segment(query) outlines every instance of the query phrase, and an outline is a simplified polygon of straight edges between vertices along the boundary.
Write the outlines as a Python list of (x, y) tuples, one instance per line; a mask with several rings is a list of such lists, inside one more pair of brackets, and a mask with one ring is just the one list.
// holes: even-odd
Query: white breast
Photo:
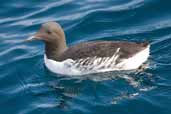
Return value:
[[(71, 75), (80, 75), (92, 73), (103, 72), (117, 70), (131, 70), (139, 68), (144, 62), (148, 59), (150, 51), (150, 46), (147, 47), (147, 48), (134, 55), (133, 57), (126, 59), (122, 60), (121, 62), (116, 64), (116, 60), (120, 58), (119, 57), (118, 53), (120, 49), (119, 47), (112, 57), (102, 57), (104, 58), (98, 57), (91, 57), (93, 58), (88, 57), (83, 59), (80, 59), (75, 61), (71, 59), (68, 59), (61, 62), (55, 61), (47, 58), (45, 54), (44, 57), (44, 61), (47, 68), (51, 71), (58, 74)], [(84, 65), (83, 63), (86, 61), (90, 62), (89, 63), (89, 64)]]

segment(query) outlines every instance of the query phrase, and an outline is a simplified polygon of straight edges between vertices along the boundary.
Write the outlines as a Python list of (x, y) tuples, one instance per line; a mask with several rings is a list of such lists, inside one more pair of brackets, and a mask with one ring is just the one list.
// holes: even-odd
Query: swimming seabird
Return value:
[(148, 59), (150, 51), (150, 44), (147, 42), (138, 42), (116, 41), (94, 41), (84, 42), (68, 47), (66, 43), (65, 33), (64, 32), (62, 28), (58, 23), (54, 22), (49, 22), (42, 24), (42, 25), (39, 31), (35, 34), (27, 39), (27, 41), (38, 40), (42, 40), (45, 44), (45, 51), (44, 58), (45, 66), (51, 71), (55, 73), (69, 75), (79, 75), (84, 74), (101, 72), (117, 70), (131, 70), (139, 68), (144, 62)]

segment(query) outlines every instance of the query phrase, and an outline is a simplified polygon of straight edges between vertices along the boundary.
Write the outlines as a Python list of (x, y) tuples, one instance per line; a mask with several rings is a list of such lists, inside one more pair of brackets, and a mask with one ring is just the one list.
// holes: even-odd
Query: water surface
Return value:
[[(43, 1), (37, 0), (29, 0), (25, 1), (21, 0), (8, 0), (10, 1), (1, 0), (0, 21), (0, 74), (0, 114), (106, 114), (110, 113), (127, 114), (137, 114), (141, 113), (148, 114), (171, 114), (171, 51), (171, 13), (170, 0), (95, 0), (97, 1), (89, 0), (60, 0), (56, 1), (50, 0)], [(41, 24), (48, 21), (56, 21), (60, 23), (65, 31), (68, 45), (73, 45), (82, 41), (99, 40), (115, 40), (138, 41), (148, 40), (151, 44), (151, 55), (147, 63), (149, 67), (145, 70), (140, 72), (139, 71), (123, 72), (112, 72), (95, 74), (79, 77), (70, 77), (53, 74), (46, 69), (43, 62), (44, 46), (42, 42), (23, 43), (23, 40), (38, 30)]]

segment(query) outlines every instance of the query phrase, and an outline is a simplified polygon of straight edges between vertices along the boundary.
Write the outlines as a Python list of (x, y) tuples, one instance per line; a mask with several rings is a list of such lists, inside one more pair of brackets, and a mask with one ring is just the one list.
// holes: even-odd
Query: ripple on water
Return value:
[[(91, 0), (80, 1), (74, 0), (46, 1), (34, 1), (36, 0), (27, 1), (17, 0), (19, 1), (11, 0), (8, 2), (3, 0), (1, 4), (0, 37), (0, 73), (0, 93), (1, 99), (0, 104), (1, 108), (0, 113), (5, 114), (10, 114), (15, 113), (19, 114), (40, 113), (61, 113), (59, 114), (68, 113), (112, 113), (129, 113), (133, 114), (142, 113), (142, 109), (145, 113), (170, 114), (170, 85), (171, 47), (171, 36), (170, 32), (171, 28), (170, 15), (170, 1), (152, 0), (117, 0), (113, 1), (99, 0), (95, 1)], [(68, 77), (50, 73), (44, 66), (43, 59), (43, 47), (41, 43), (32, 43), (24, 44), (23, 40), (35, 32), (41, 24), (48, 21), (57, 21), (62, 25), (65, 30), (68, 44), (75, 44), (82, 41), (95, 40), (99, 39), (104, 40), (118, 40), (141, 41), (148, 40), (151, 44), (151, 56), (148, 62), (148, 67), (145, 71), (117, 72), (110, 72), (98, 74), (92, 74), (79, 77), (74, 76)]]

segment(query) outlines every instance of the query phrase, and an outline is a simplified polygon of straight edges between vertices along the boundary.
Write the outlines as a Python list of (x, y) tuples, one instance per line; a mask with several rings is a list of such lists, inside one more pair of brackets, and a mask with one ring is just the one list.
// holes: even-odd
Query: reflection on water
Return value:
[[(153, 74), (148, 73), (144, 68), (142, 72), (142, 70), (128, 71), (117, 71), (100, 73), (77, 76), (57, 76), (56, 74), (52, 74), (52, 77), (59, 78), (55, 81), (53, 80), (49, 82), (48, 81), (48, 86), (58, 93), (57, 98), (58, 99), (57, 106), (59, 108), (66, 109), (70, 107), (70, 102), (74, 99), (80, 96), (81, 97), (84, 90), (85, 86), (82, 86), (82, 84), (86, 84), (87, 85), (92, 89), (93, 93), (90, 97), (94, 97), (95, 100), (98, 95), (97, 85), (98, 86), (109, 86), (110, 85), (106, 85), (109, 81), (113, 81), (112, 82), (110, 86), (114, 86), (111, 90), (110, 88), (111, 94), (109, 94), (109, 98), (105, 98), (105, 102), (100, 100), (101, 101), (96, 101), (96, 102), (108, 104), (116, 104), (123, 101), (125, 99), (132, 99), (136, 97), (142, 93), (142, 92), (146, 92), (151, 90), (155, 88), (155, 80), (152, 75)], [(117, 92), (114, 91), (118, 90), (117, 91)]]

